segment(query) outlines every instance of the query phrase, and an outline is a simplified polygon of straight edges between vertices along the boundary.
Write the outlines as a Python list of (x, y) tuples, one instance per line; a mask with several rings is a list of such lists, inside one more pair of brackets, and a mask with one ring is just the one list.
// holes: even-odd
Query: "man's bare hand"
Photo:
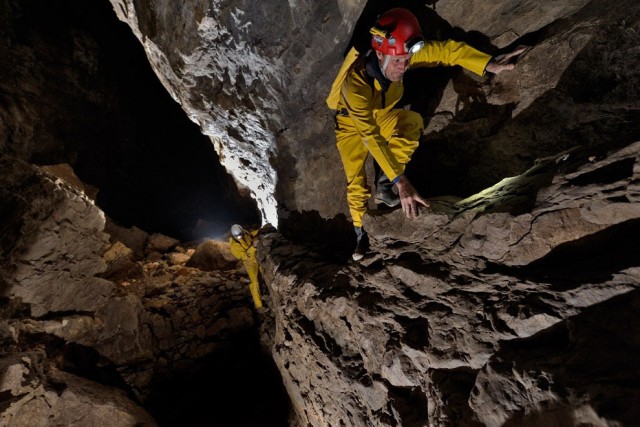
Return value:
[(430, 207), (430, 204), (423, 198), (419, 195), (413, 186), (405, 175), (400, 175), (396, 185), (398, 189), (402, 209), (407, 218), (414, 218), (418, 216), (418, 204), (421, 204), (425, 207)]
[(503, 71), (513, 70), (516, 64), (510, 63), (511, 59), (524, 53), (531, 48), (527, 46), (520, 46), (513, 51), (506, 54), (500, 55), (496, 57), (486, 65), (486, 71), (496, 74), (498, 74)]

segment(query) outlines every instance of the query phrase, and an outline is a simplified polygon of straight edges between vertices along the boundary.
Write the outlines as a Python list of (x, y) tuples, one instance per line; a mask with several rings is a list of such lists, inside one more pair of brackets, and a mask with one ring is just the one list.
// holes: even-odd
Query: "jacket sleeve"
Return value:
[(448, 40), (446, 41), (431, 41), (425, 44), (425, 46), (412, 56), (410, 66), (413, 68), (423, 66), (432, 66), (443, 65), (450, 66), (459, 65), (468, 70), (478, 75), (483, 75), (485, 71), (486, 66), (492, 57), (462, 42)]
[(393, 154), (389, 149), (386, 141), (382, 136), (373, 114), (374, 107), (373, 102), (373, 90), (364, 77), (355, 72), (351, 72), (344, 81), (342, 88), (342, 98), (362, 142), (374, 158), (385, 174), (392, 181), (398, 176), (404, 172), (404, 166), (399, 164)]

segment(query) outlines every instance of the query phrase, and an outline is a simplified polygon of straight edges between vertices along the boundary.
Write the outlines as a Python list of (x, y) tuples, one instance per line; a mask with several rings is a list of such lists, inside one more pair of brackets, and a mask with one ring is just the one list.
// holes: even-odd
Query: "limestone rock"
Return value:
[(573, 425), (575, 419), (590, 425), (633, 425), (640, 414), (631, 402), (640, 397), (640, 389), (635, 380), (640, 358), (639, 331), (631, 319), (637, 308), (640, 285), (640, 253), (635, 240), (640, 222), (640, 141), (617, 151), (577, 150), (540, 160), (534, 168), (467, 199), (437, 203), (413, 220), (406, 219), (400, 210), (365, 214), (364, 225), (370, 234), (371, 251), (363, 263), (333, 264), (274, 233), (264, 237), (265, 272), (276, 312), (276, 325), (272, 350), (302, 424), (317, 425), (517, 425), (544, 424)]
[(158, 425), (148, 413), (129, 399), (123, 391), (98, 384), (58, 370), (46, 368), (43, 364), (42, 354), (24, 354), (0, 360), (0, 369), (3, 373), (0, 391), (11, 394), (12, 398), (8, 406), (0, 415), (0, 423), (8, 427), (47, 425), (68, 425), (77, 424), (91, 426), (105, 425), (126, 427), (137, 426), (151, 427)]
[(148, 238), (146, 250), (149, 252), (157, 251), (155, 252), (165, 253), (171, 250), (177, 246), (180, 242), (176, 239), (159, 233), (154, 233)]
[[(276, 192), (285, 191), (288, 199), (292, 191), (303, 190), (305, 194), (300, 203), (309, 196), (315, 203), (323, 199), (321, 190), (311, 193), (298, 186), (296, 179), (282, 179), (300, 175), (322, 177), (324, 165), (332, 165), (339, 160), (331, 144), (324, 144), (332, 119), (322, 102), (334, 76), (327, 69), (338, 70), (340, 57), (363, 5), (364, 1), (344, 2), (338, 6), (330, 2), (299, 4), (282, 3), (237, 9), (218, 3), (207, 6), (192, 1), (168, 9), (149, 3), (143, 13), (131, 0), (112, 0), (113, 9), (121, 20), (127, 23), (145, 48), (151, 64), (166, 88), (185, 110), (188, 116), (210, 137), (223, 164), (243, 189), (248, 189), (256, 200), (265, 223), (277, 224)], [(304, 112), (314, 108), (318, 120), (303, 120)], [(296, 200), (290, 199), (294, 208), (306, 209), (303, 205), (296, 206)], [(315, 189), (330, 188), (318, 181)], [(277, 185), (276, 168), (283, 172)], [(294, 152), (297, 162), (288, 161)], [(310, 186), (315, 181), (304, 179)]]
[(77, 189), (84, 192), (90, 199), (95, 201), (97, 196), (98, 188), (94, 187), (82, 182), (77, 176), (70, 165), (65, 163), (65, 164), (41, 166), (41, 168), (45, 171), (63, 180)]
[(195, 267), (205, 271), (224, 270), (234, 268), (238, 265), (238, 260), (231, 254), (228, 242), (220, 242), (211, 240), (207, 240), (198, 246), (193, 254), (190, 258), (187, 266)]
[[(5, 172), (1, 177), (5, 194), (1, 199), (4, 206), (12, 208), (6, 222), (8, 243), (14, 239), (15, 243), (4, 262), (3, 268), (13, 265), (14, 270), (10, 276), (5, 276), (9, 281), (8, 297), (19, 298), (30, 305), (31, 314), (37, 317), (61, 311), (94, 311), (104, 304), (113, 288), (111, 283), (94, 276), (105, 271), (106, 266), (101, 256), (107, 237), (101, 232), (104, 225), (104, 216), (94, 204), (83, 194), (58, 180), (54, 181), (41, 173), (35, 173), (25, 164), (14, 159), (4, 158), (0, 161)], [(33, 202), (28, 204), (21, 200), (24, 195)], [(50, 283), (49, 287), (42, 287), (41, 283)], [(20, 182), (27, 182), (26, 186), (21, 186)]]
[(127, 279), (136, 278), (141, 278), (143, 274), (142, 267), (134, 261), (133, 251), (120, 242), (116, 242), (107, 250), (103, 256), (103, 258), (107, 264), (107, 270), (100, 276), (102, 277), (117, 282)]
[(185, 264), (189, 261), (190, 257), (189, 255), (185, 253), (173, 252), (168, 255), (168, 260), (169, 264), (174, 265), (181, 265)]
[(149, 234), (142, 230), (134, 226), (129, 228), (122, 227), (113, 222), (111, 219), (107, 218), (105, 228), (105, 232), (109, 234), (111, 243), (120, 242), (133, 251), (135, 258), (140, 259), (144, 256), (144, 249), (147, 243), (149, 236)]

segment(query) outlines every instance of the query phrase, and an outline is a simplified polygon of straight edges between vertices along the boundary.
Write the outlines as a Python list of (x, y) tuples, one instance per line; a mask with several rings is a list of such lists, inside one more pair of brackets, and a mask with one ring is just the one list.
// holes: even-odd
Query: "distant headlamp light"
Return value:
[(406, 49), (410, 54), (414, 54), (418, 52), (425, 45), (425, 41), (421, 38), (415, 38), (405, 43)]

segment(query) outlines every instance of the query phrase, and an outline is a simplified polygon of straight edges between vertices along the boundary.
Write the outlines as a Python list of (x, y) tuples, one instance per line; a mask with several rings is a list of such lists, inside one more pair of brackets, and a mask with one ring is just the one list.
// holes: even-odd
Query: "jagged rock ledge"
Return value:
[(434, 200), (433, 209), (414, 220), (406, 220), (400, 211), (365, 216), (365, 226), (371, 235), (372, 253), (363, 263), (336, 264), (274, 233), (265, 236), (261, 253), (275, 311), (276, 329), (272, 351), (302, 425), (368, 425), (439, 426), (462, 425), (634, 425), (640, 415), (636, 402), (640, 399), (639, 377), (640, 335), (635, 317), (640, 303), (640, 250), (635, 240), (640, 230), (640, 142), (610, 153), (603, 149), (575, 150), (541, 160), (523, 176), (510, 178), (466, 200)]

